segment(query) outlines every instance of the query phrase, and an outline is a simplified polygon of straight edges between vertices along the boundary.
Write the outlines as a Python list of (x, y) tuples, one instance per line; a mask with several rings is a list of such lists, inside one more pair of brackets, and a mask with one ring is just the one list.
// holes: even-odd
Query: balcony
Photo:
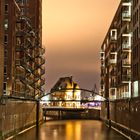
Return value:
[(45, 73), (45, 69), (41, 69), (41, 74), (39, 75), (44, 75)]
[(122, 66), (129, 67), (131, 66), (131, 61), (127, 59), (126, 60), (122, 60)]
[(100, 83), (102, 85), (106, 84), (105, 83), (104, 80), (101, 80)]
[(109, 64), (116, 64), (117, 63), (117, 59), (110, 59), (109, 62)]
[(16, 37), (22, 37), (26, 35), (26, 33), (24, 31), (20, 30), (16, 32)]
[(110, 100), (115, 100), (116, 99), (117, 89), (118, 88), (109, 88), (109, 96)]
[(132, 15), (128, 12), (130, 11), (123, 11), (122, 14), (122, 19), (123, 21), (130, 20), (131, 16)]
[(122, 75), (122, 81), (123, 83), (127, 83), (131, 81), (131, 75)]
[(124, 0), (122, 1), (126, 3), (127, 2), (131, 2), (131, 0)]
[(100, 54), (100, 60), (104, 60), (105, 58), (105, 56), (104, 51), (101, 51)]
[(106, 57), (102, 56), (100, 58), (101, 61), (105, 60), (105, 58)]
[(105, 69), (105, 65), (103, 63), (101, 66), (101, 69)]
[(117, 52), (110, 52), (109, 59), (109, 63), (110, 65), (118, 63), (117, 62)]
[(16, 74), (15, 77), (15, 79), (22, 79), (26, 76), (23, 74)]
[(130, 93), (126, 91), (127, 92), (123, 92), (121, 95), (121, 98), (129, 98), (130, 97)]
[(116, 88), (117, 84), (113, 82), (110, 83), (110, 88)]
[(132, 4), (130, 0), (128, 0), (130, 1), (126, 0), (122, 2), (122, 20), (125, 21), (130, 21), (131, 19), (131, 8)]
[(100, 76), (103, 77), (105, 76), (105, 73), (103, 72), (101, 72)]
[(16, 52), (22, 52), (24, 49), (23, 45), (16, 45)]
[(117, 73), (116, 70), (112, 70), (110, 73), (110, 76), (116, 76)]
[(111, 29), (110, 33), (110, 37), (111, 41), (116, 41), (117, 39), (117, 29)]
[(132, 47), (128, 44), (130, 43), (123, 43), (122, 46), (122, 50), (130, 50), (131, 48)]
[(17, 66), (22, 66), (23, 62), (24, 61), (20, 59), (16, 59), (15, 64)]

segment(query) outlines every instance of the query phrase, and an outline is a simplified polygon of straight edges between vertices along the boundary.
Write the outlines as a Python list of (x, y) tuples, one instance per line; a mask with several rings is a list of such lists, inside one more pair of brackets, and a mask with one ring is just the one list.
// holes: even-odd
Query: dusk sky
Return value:
[(43, 19), (43, 44), (46, 49), (46, 77), (47, 91), (49, 91), (60, 77), (69, 76), (73, 76), (73, 80), (78, 83), (81, 88), (93, 89), (95, 83), (99, 89), (100, 77), (100, 48), (116, 11), (119, 4), (120, 0), (43, 0), (43, 9), (42, 13)]

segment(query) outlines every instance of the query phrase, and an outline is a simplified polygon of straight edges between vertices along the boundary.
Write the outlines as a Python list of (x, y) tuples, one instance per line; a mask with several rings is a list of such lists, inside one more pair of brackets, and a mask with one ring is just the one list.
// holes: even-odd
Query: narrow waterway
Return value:
[(127, 140), (124, 137), (112, 130), (111, 130), (104, 125), (101, 121), (89, 120), (64, 120), (60, 121), (48, 121), (40, 126), (38, 131), (34, 128), (13, 138), (13, 140)]

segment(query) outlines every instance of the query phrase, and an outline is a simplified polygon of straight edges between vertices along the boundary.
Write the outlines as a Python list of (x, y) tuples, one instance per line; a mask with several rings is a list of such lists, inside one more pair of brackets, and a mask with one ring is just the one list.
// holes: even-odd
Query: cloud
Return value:
[(90, 88), (96, 83), (99, 85), (100, 77), (100, 53), (99, 55), (101, 45), (112, 20), (120, 0), (101, 0), (103, 1), (95, 0), (53, 0), (43, 0), (43, 43), (46, 48), (46, 74), (47, 80), (46, 82), (47, 86), (47, 90), (51, 88), (57, 79), (62, 76), (68, 76), (73, 75), (76, 80), (80, 85), (81, 87)]

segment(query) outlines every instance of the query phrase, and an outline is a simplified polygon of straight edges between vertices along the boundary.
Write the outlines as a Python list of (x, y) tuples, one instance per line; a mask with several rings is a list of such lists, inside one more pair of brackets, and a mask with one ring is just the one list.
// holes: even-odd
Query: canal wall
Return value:
[[(132, 137), (134, 139), (138, 138), (139, 140), (140, 138), (140, 127), (139, 123), (140, 119), (140, 97), (136, 97), (138, 98), (124, 99), (113, 101), (111, 101), (109, 107), (109, 118), (111, 121), (111, 127), (117, 129), (126, 135)], [(107, 117), (107, 106), (105, 102), (103, 103), (102, 104), (101, 119), (107, 122), (107, 123), (109, 122), (105, 120), (109, 119)]]
[[(35, 101), (25, 101), (21, 100), (5, 99), (5, 101), (1, 104), (0, 105), (0, 140), (10, 136), (16, 134), (25, 129), (36, 124), (36, 117), (37, 105)], [(40, 106), (39, 115), (40, 113), (39, 121), (43, 120), (42, 119), (42, 110)]]
[(43, 113), (44, 115), (44, 120), (45, 118), (45, 117), (49, 117), (53, 119), (94, 119), (99, 120), (100, 118), (100, 110), (94, 109), (84, 109), (80, 111), (79, 111), (75, 109), (76, 110), (72, 109), (74, 110), (69, 109), (65, 109), (51, 110), (44, 109)]

